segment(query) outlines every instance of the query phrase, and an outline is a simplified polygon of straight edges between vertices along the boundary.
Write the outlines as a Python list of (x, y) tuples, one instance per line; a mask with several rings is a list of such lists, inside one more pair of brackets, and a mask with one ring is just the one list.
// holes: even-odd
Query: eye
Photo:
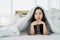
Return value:
[(42, 15), (42, 12), (39, 12), (39, 15)]
[(37, 15), (37, 13), (34, 14)]

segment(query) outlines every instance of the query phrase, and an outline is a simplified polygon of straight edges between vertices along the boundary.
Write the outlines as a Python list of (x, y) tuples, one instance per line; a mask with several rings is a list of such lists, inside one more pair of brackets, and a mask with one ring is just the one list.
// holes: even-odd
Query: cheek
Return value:
[(37, 21), (38, 16), (36, 15), (34, 16)]
[(43, 17), (43, 15), (40, 15), (40, 19), (44, 18)]
[(36, 20), (37, 18), (36, 14), (35, 16), (34, 16)]

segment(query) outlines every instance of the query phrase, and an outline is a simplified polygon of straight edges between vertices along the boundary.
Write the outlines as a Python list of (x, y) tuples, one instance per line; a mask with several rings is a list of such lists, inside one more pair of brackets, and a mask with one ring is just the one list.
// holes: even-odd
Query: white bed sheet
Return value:
[(50, 35), (38, 35), (40, 34), (31, 36), (26, 34), (27, 33), (23, 33), (19, 36), (15, 36), (9, 37), (4, 37), (0, 38), (0, 40), (60, 40), (60, 34), (55, 33)]

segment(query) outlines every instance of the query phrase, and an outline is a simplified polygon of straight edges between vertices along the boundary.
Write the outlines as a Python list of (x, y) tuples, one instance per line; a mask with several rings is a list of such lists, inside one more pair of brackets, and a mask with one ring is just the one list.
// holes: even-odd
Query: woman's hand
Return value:
[(46, 24), (43, 22), (39, 22), (35, 21), (31, 23), (30, 32), (28, 32), (32, 35), (34, 35), (35, 34), (34, 29), (34, 25), (41, 24)]
[(47, 30), (45, 22), (41, 21), (39, 22), (35, 21), (31, 23), (30, 32), (31, 35), (34, 35), (35, 34), (34, 29), (34, 25), (39, 24), (43, 24), (43, 34), (46, 35), (48, 34), (48, 30)]
[(30, 28), (29, 34), (32, 35), (36, 34), (35, 33), (34, 31), (34, 27), (35, 23), (33, 22), (32, 21)]

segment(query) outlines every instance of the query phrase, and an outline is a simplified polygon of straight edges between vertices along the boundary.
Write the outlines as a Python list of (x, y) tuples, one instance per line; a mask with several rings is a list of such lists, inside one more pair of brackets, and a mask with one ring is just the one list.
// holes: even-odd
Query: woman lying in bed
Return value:
[(29, 30), (30, 28), (29, 33), (31, 35), (40, 34), (47, 35), (51, 33), (53, 33), (51, 29), (50, 30), (50, 26), (48, 22), (46, 16), (45, 18), (45, 14), (42, 8), (38, 7), (37, 6), (34, 10), (33, 14), (30, 20), (29, 19), (31, 26), (30, 24)]

